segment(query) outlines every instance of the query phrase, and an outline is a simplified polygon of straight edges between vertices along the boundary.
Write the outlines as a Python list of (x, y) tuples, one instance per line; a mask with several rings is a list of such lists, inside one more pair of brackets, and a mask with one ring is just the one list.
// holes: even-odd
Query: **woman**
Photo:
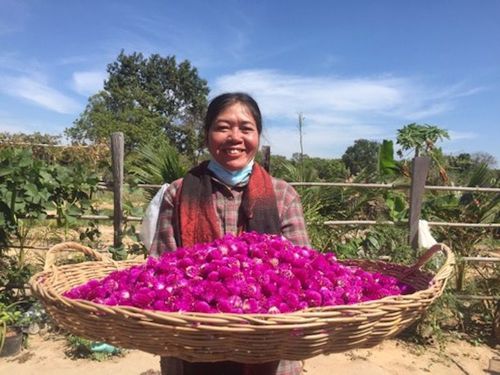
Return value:
[[(165, 192), (160, 211), (157, 228), (150, 254), (157, 256), (166, 251), (171, 251), (180, 246), (189, 246), (197, 243), (210, 242), (226, 233), (236, 234), (245, 231), (283, 235), (296, 245), (309, 246), (300, 199), (294, 188), (284, 181), (271, 177), (254, 159), (259, 147), (262, 124), (261, 114), (258, 106), (254, 99), (245, 93), (227, 93), (216, 97), (210, 102), (204, 122), (205, 140), (212, 159), (192, 169), (184, 178), (173, 182)], [(171, 358), (162, 358), (162, 373), (170, 375), (205, 374), (269, 374), (292, 375), (301, 373), (300, 362), (283, 361), (256, 365), (246, 365), (232, 362), (208, 363), (191, 363)]]

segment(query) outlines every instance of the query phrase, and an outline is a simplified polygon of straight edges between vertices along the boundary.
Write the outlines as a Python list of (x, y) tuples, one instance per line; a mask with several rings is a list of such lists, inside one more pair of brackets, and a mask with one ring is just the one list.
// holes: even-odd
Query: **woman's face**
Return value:
[(245, 105), (239, 102), (236, 102), (225, 109), (217, 116), (211, 125), (207, 135), (207, 143), (209, 152), (216, 161), (227, 170), (234, 171), (241, 169), (247, 165), (255, 156), (259, 147), (259, 136), (256, 123), (254, 117)]

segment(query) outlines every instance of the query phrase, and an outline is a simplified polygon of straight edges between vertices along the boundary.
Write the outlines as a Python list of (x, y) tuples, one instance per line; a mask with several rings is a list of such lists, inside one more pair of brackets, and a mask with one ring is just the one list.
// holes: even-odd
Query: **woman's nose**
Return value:
[(242, 137), (242, 132), (237, 128), (232, 128), (232, 129), (229, 135), (229, 139), (234, 142), (241, 141)]

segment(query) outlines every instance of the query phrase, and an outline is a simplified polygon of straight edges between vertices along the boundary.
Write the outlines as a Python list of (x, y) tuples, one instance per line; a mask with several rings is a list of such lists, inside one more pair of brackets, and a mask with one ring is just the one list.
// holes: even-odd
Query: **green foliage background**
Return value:
[[(112, 132), (121, 131), (126, 135), (126, 179), (130, 190), (124, 206), (127, 215), (140, 216), (155, 190), (135, 190), (136, 183), (157, 184), (174, 181), (207, 155), (203, 148), (202, 119), (207, 106), (208, 86), (189, 61), (177, 62), (174, 56), (152, 55), (146, 58), (140, 53), (125, 54), (123, 50), (107, 68), (108, 74), (103, 90), (90, 97), (86, 109), (65, 133), (76, 144), (66, 148), (56, 148), (61, 137), (36, 133), (31, 135), (0, 133), (0, 292), (4, 303), (22, 299), (22, 286), (33, 272), (25, 258), (25, 246), (32, 228), (43, 226), (48, 213), (56, 214), (58, 228), (67, 232), (71, 226), (79, 226), (80, 238), (98, 247), (99, 228), (95, 222), (84, 225), (75, 216), (97, 212), (93, 206), (97, 193), (97, 181), (110, 182), (110, 149), (106, 145)], [(412, 123), (398, 130), (397, 140), (399, 160), (395, 160), (393, 141), (356, 140), (339, 159), (313, 158), (302, 152), (294, 154), (291, 159), (278, 155), (271, 155), (271, 174), (290, 182), (337, 182), (410, 184), (409, 156), (429, 155), (433, 163), (426, 183), (492, 187), (499, 187), (499, 175), (494, 158), (486, 154), (445, 155), (436, 143), (448, 137), (447, 131), (436, 126)], [(334, 251), (339, 258), (382, 258), (398, 263), (412, 264), (417, 255), (408, 245), (408, 190), (364, 189), (353, 187), (313, 187), (297, 186), (302, 202), (312, 246), (320, 251)], [(421, 217), (427, 220), (478, 223), (499, 223), (499, 194), (471, 192), (432, 192), (425, 195)], [(498, 230), (478, 228), (438, 228), (433, 231), (438, 240), (449, 244), (460, 257), (480, 255), (498, 247), (500, 238)], [(465, 262), (459, 262), (453, 287), (455, 291), (498, 295), (500, 282), (498, 267), (475, 271), (474, 277), (467, 279)], [(495, 306), (486, 305), (469, 309), (450, 297), (447, 312), (454, 316), (462, 328), (478, 314), (486, 322), (493, 317)], [(138, 245), (135, 226), (127, 223), (126, 232), (133, 242), (128, 248), (109, 249), (117, 260), (145, 250)], [(394, 221), (395, 226), (327, 226), (323, 223), (330, 220), (359, 220)], [(12, 241), (21, 245), (21, 250), (14, 256), (6, 251)], [(437, 312), (430, 321), (438, 327)], [(81, 147), (78, 143), (90, 143), (92, 148)], [(41, 142), (52, 147), (37, 146)], [(28, 146), (11, 145), (21, 142)]]

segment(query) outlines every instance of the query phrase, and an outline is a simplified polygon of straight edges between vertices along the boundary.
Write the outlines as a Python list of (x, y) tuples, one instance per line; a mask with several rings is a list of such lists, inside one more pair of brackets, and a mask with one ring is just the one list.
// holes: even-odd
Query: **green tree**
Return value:
[(377, 171), (378, 153), (379, 153), (380, 143), (364, 139), (355, 140), (354, 145), (348, 147), (342, 157), (342, 160), (353, 176), (364, 170), (369, 174), (371, 174)]
[(470, 170), (473, 166), (474, 165), (474, 161), (472, 159), (471, 154), (467, 153), (460, 153), (459, 155), (455, 156), (449, 156), (448, 159), (449, 168), (456, 170), (458, 172), (463, 173)]
[(310, 165), (309, 160), (309, 156), (305, 154), (294, 153), (291, 161), (285, 159), (280, 167), (282, 174), (280, 177), (287, 181), (292, 182), (311, 182), (318, 181), (317, 171)]
[(344, 180), (349, 177), (349, 174), (344, 163), (339, 159), (328, 159), (316, 157), (311, 157), (306, 154), (294, 153), (292, 156), (291, 163), (300, 169), (303, 175), (307, 177), (302, 180), (309, 182), (316, 181), (329, 181)]
[(315, 157), (308, 160), (312, 167), (316, 170), (318, 174), (318, 178), (322, 181), (331, 182), (340, 180), (342, 181), (346, 179), (348, 175), (345, 165), (340, 159), (330, 159)]
[(484, 152), (476, 152), (471, 155), (472, 160), (475, 165), (479, 165), (484, 164), (490, 168), (495, 168), (497, 163), (497, 162), (496, 158), (492, 155), (488, 153)]
[[(426, 124), (424, 125), (413, 123), (402, 127), (404, 128), (398, 130), (397, 143), (401, 146), (403, 151), (408, 150), (414, 150), (414, 156), (417, 157), (423, 152), (424, 154), (431, 155), (437, 141), (445, 138), (450, 139), (447, 130), (439, 128), (439, 127)], [(403, 156), (401, 152), (399, 156)]]
[(178, 64), (174, 56), (163, 57), (155, 53), (146, 59), (141, 53), (126, 54), (122, 51), (114, 62), (107, 66), (108, 77), (104, 83), (104, 89), (91, 97), (84, 111), (71, 127), (65, 130), (65, 134), (75, 141), (82, 142), (97, 142), (108, 139), (112, 132), (120, 131), (125, 134), (126, 148), (130, 149), (140, 144), (145, 143), (163, 133), (179, 151), (188, 154), (194, 161), (198, 151), (202, 148), (201, 121), (207, 105), (208, 86), (206, 81), (200, 78), (196, 69), (186, 60)]
[(0, 132), (0, 143), (13, 143), (42, 144), (57, 145), (61, 137), (58, 135), (43, 134), (38, 132), (36, 132), (29, 134), (18, 132), (19, 133)]
[[(179, 178), (185, 175), (188, 169), (182, 162), (176, 149), (169, 144), (165, 137), (160, 137), (155, 142), (141, 145), (137, 149), (132, 156), (133, 158), (128, 169), (132, 175), (136, 178), (138, 183), (160, 185), (166, 182), (170, 183)], [(147, 189), (149, 198), (153, 197), (158, 189)]]
[(474, 172), (479, 166), (484, 165), (490, 169), (494, 169), (496, 165), (496, 159), (491, 155), (487, 153), (461, 153), (457, 155), (446, 155), (447, 170), (450, 172), (452, 180), (459, 185), (466, 184)]
[[(412, 123), (398, 130), (397, 143), (401, 146), (401, 150), (398, 150), (398, 154), (402, 159), (404, 151), (412, 150), (414, 153), (414, 157), (418, 157), (422, 155), (430, 157), (437, 168), (437, 176), (446, 183), (449, 179), (449, 177), (444, 166), (445, 160), (442, 150), (436, 147), (437, 141), (449, 137), (447, 130), (434, 126), (426, 124), (422, 125), (420, 124)], [(409, 174), (409, 167), (406, 161), (405, 161), (402, 168), (408, 172), (405, 173)], [(430, 169), (429, 176), (430, 180), (434, 179), (433, 174), (433, 168)]]
[(270, 172), (274, 177), (283, 178), (284, 175), (285, 177), (286, 171), (285, 166), (287, 162), (288, 161), (286, 157), (281, 155), (275, 155), (271, 154), (270, 159)]

